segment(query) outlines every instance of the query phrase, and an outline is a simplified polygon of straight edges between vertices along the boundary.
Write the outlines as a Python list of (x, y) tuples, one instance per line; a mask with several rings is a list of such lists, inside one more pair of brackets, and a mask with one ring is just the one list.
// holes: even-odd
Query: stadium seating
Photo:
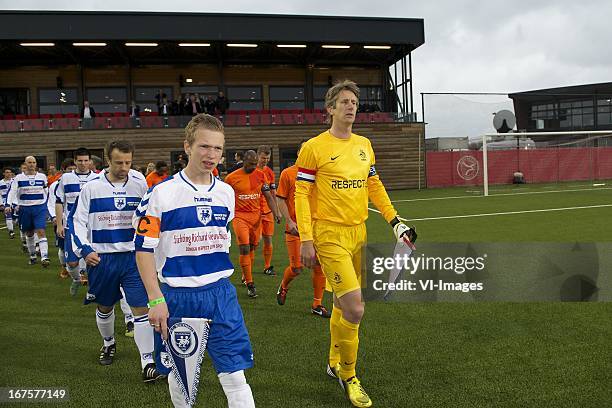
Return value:
[[(79, 114), (73, 113), (38, 114), (22, 115), (5, 114), (0, 116), (0, 132), (69, 130), (76, 129), (114, 129), (145, 128), (176, 128), (184, 127), (190, 120), (191, 116), (174, 116), (162, 117), (156, 112), (142, 111), (139, 118), (130, 118), (128, 112), (103, 112), (98, 114), (96, 118), (89, 120), (82, 120)], [(327, 117), (327, 112), (322, 109), (274, 109), (270, 110), (240, 110), (228, 111), (226, 115), (219, 117), (226, 127), (263, 126), (282, 126), (325, 124)], [(393, 113), (385, 112), (370, 113), (362, 112), (357, 114), (355, 123), (391, 123), (395, 122)]]

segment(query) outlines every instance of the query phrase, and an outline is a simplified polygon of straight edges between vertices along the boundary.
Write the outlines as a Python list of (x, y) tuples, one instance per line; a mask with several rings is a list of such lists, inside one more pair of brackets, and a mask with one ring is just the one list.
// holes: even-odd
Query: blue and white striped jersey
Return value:
[(14, 179), (8, 193), (7, 202), (14, 205), (25, 206), (46, 205), (48, 196), (47, 183), (47, 176), (39, 172), (33, 175), (27, 175), (23, 173), (18, 174)]
[(51, 218), (56, 218), (56, 214), (55, 205), (56, 200), (54, 199), (55, 195), (55, 192), (59, 183), (59, 179), (55, 181), (49, 186), (49, 196), (47, 202), (47, 210), (50, 217)]
[(8, 192), (14, 179), (4, 180), (6, 179), (1, 179), (0, 182), (0, 205), (6, 205), (7, 202)]
[(125, 252), (134, 251), (134, 229), (132, 225), (132, 217), (147, 189), (145, 178), (141, 174), (130, 172), (125, 182), (112, 184), (108, 179), (107, 173), (103, 171), (98, 179), (91, 180), (84, 185), (78, 199), (68, 217), (68, 225), (73, 241), (73, 250), (78, 257), (85, 257), (92, 252), (102, 253)]
[(227, 184), (214, 178), (211, 185), (197, 186), (182, 172), (156, 185), (147, 192), (133, 218), (133, 225), (136, 229), (135, 242), (136, 251), (154, 252), (159, 281), (174, 287), (201, 287), (215, 282), (232, 274), (234, 269), (229, 256), (231, 237), (228, 226), (234, 216), (235, 206), (235, 195), (233, 189)]
[(87, 182), (98, 178), (100, 175), (92, 171), (82, 174), (75, 171), (63, 174), (55, 190), (49, 189), (52, 194), (54, 193), (55, 202), (63, 205), (64, 210), (63, 214), (65, 222), (66, 221), (69, 213), (74, 205), (80, 193), (82, 188)]

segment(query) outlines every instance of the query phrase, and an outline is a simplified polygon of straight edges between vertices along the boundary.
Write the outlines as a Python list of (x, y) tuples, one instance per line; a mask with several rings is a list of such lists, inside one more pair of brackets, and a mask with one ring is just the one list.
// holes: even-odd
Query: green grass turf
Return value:
[[(368, 303), (360, 332), (360, 351), (357, 370), (376, 407), (600, 407), (610, 406), (612, 368), (610, 347), (612, 306), (606, 303)], [(137, 350), (132, 339), (123, 337), (123, 320), (118, 306), (116, 324), (118, 348), (114, 365), (102, 368), (96, 361), (101, 341), (96, 327), (94, 306), (81, 306), (82, 289), (79, 299), (68, 296), (69, 281), (57, 278), (58, 261), (54, 255), (50, 269), (27, 265), (27, 257), (21, 253), (17, 240), (9, 242), (3, 229), (0, 234), (2, 272), (0, 306), (2, 357), (0, 367), (0, 386), (25, 387), (68, 387), (71, 401), (59, 406), (82, 407), (170, 407), (166, 384), (141, 384)], [(256, 258), (255, 279), (260, 297), (249, 300), (236, 272), (233, 277), (253, 345), (256, 366), (247, 373), (258, 407), (349, 407), (337, 384), (324, 374), (328, 344), (328, 321), (309, 314), (312, 292), (309, 272), (293, 281), (286, 306), (276, 306), (275, 293), (281, 278), (262, 275), (261, 249)], [(611, 207), (585, 210), (422, 221), (416, 221), (420, 241), (609, 241), (612, 228)], [(497, 196), (395, 203), (403, 217), (417, 218), (605, 204), (612, 204), (612, 189), (575, 192)], [(203, 366), (197, 407), (224, 407), (226, 401), (207, 357)], [(392, 192), (393, 200), (475, 195), (463, 189)], [(368, 223), (370, 242), (391, 242), (392, 232), (379, 215), (372, 213)], [(279, 275), (287, 262), (281, 229), (277, 228), (273, 263)], [(555, 186), (525, 186), (495, 190), (502, 193), (552, 190)], [(237, 265), (236, 245), (232, 247), (232, 256)], [(568, 189), (576, 185), (556, 186)], [(329, 294), (324, 303), (330, 305)]]

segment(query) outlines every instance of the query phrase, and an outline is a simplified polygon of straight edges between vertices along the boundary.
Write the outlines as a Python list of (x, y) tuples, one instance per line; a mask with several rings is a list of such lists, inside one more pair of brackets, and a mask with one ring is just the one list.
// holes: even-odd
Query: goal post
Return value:
[(559, 132), (538, 132), (486, 133), (479, 138), (482, 144), (482, 184), (484, 196), (489, 196), (491, 185), (511, 184), (516, 182), (533, 184), (542, 183), (559, 183), (577, 181), (597, 181), (612, 180), (612, 131), (563, 131)]

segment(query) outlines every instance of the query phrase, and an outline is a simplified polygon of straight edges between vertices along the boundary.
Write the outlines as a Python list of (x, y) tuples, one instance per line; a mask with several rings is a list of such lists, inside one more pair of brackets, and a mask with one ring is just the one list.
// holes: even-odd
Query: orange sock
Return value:
[(249, 255), (240, 255), (239, 257), (239, 261), (242, 271), (243, 275), (245, 279), (246, 283), (251, 283), (253, 282), (252, 273), (252, 268), (251, 259)]
[(295, 273), (291, 267), (287, 267), (284, 272), (283, 277), (281, 284), (284, 289), (287, 289), (289, 284), (294, 278), (298, 276), (299, 275)]
[(264, 269), (268, 269), (271, 265), (271, 261), (273, 252), (273, 246), (271, 243), (269, 244), (264, 243), (263, 251), (264, 261)]
[(249, 257), (250, 256), (251, 265), (254, 265), (255, 254), (255, 250), (252, 250), (251, 249)]
[(322, 304), (323, 295), (326, 283), (326, 279), (324, 275), (320, 266), (315, 266), (312, 271), (313, 295), (313, 305), (312, 303), (313, 308), (314, 308)]

